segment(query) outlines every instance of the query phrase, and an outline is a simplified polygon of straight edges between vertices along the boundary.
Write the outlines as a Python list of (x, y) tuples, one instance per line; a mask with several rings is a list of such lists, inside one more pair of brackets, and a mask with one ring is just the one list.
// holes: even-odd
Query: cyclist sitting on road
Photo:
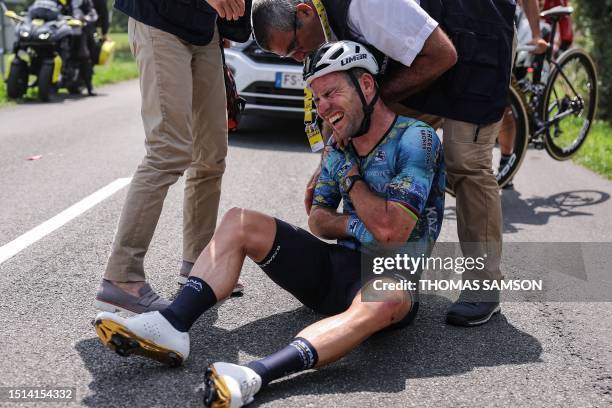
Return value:
[[(362, 284), (361, 274), (362, 256), (371, 243), (409, 243), (430, 248), (440, 234), (444, 206), (445, 168), (441, 143), (433, 129), (423, 122), (396, 115), (381, 101), (375, 77), (379, 68), (373, 56), (363, 45), (349, 41), (322, 44), (305, 65), (305, 79), (313, 91), (319, 115), (332, 127), (334, 144), (330, 146), (318, 181), (308, 222), (312, 233), (323, 239), (337, 239), (337, 244), (326, 243), (304, 230), (262, 213), (236, 208), (227, 212), (210, 242), (199, 257), (181, 293), (167, 309), (126, 318), (114, 313), (102, 312), (95, 318), (96, 330), (103, 343), (121, 355), (140, 354), (168, 364), (179, 364), (189, 356), (189, 329), (204, 312), (230, 295), (239, 277), (244, 258), (248, 256), (276, 283), (314, 311), (331, 316), (303, 329), (287, 347), (260, 360), (244, 365), (216, 362), (206, 371), (205, 404), (236, 407), (250, 403), (257, 392), (271, 381), (295, 372), (326, 365), (344, 356), (374, 333), (383, 329), (404, 327), (414, 319), (418, 308), (417, 292), (408, 290), (388, 290), (376, 301), (362, 300), (362, 294), (372, 294), (376, 289), (372, 281)], [(342, 199), (344, 203), (343, 214), (336, 211)], [(383, 278), (391, 283), (397, 283), (398, 278)]]

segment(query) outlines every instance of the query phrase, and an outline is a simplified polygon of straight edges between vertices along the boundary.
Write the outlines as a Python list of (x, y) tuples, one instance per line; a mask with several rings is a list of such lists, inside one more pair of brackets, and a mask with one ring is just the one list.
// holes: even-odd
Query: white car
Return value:
[(245, 114), (251, 113), (296, 116), (303, 115), (304, 107), (303, 96), (304, 82), (302, 76), (302, 64), (290, 58), (282, 58), (274, 54), (262, 50), (252, 38), (246, 43), (232, 43), (230, 48), (225, 49), (226, 64), (233, 71), (238, 92), (247, 102), (245, 110)]

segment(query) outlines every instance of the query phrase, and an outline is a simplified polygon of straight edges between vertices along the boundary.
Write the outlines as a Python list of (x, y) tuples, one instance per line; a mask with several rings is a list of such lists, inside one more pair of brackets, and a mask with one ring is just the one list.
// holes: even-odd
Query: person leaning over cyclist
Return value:
[[(503, 279), (500, 269), (502, 234), (501, 204), (498, 185), (492, 170), (492, 151), (506, 104), (513, 52), (515, 1), (511, 0), (421, 0), (420, 4), (412, 0), (254, 0), (252, 12), (253, 31), (257, 41), (262, 48), (300, 61), (325, 40), (325, 20), (329, 21), (333, 37), (358, 41), (371, 45), (383, 62), (388, 55), (390, 62), (380, 77), (382, 99), (398, 113), (420, 112), (443, 117), (444, 146), (448, 175), (448, 185), (457, 195), (457, 230), (465, 256), (488, 256), (485, 269), (476, 274), (464, 275), (464, 279)], [(484, 303), (464, 292), (460, 299), (451, 306), (446, 319), (449, 324), (474, 325), (486, 323), (499, 308), (498, 295)], [(326, 18), (321, 19), (318, 9), (325, 12)], [(434, 117), (427, 123), (437, 123)], [(306, 194), (312, 193), (312, 185)]]
[[(376, 287), (372, 280), (361, 278), (362, 251), (377, 243), (410, 243), (420, 248), (431, 248), (440, 232), (444, 208), (445, 171), (441, 143), (433, 129), (423, 122), (394, 114), (379, 97), (379, 91), (374, 76), (379, 70), (375, 59), (363, 45), (347, 41), (324, 44), (314, 55), (305, 68), (305, 77), (316, 98), (318, 114), (333, 127), (336, 145), (332, 145), (318, 181), (308, 222), (312, 232), (323, 239), (338, 239), (337, 244), (329, 244), (299, 228), (267, 215), (250, 210), (234, 208), (226, 213), (211, 242), (199, 257), (181, 293), (167, 309), (128, 318), (104, 311), (96, 317), (96, 330), (102, 341), (122, 355), (140, 353), (163, 362), (181, 362), (189, 356), (189, 329), (202, 313), (229, 296), (239, 276), (244, 259), (247, 255), (278, 285), (292, 294), (303, 304), (328, 317), (305, 328), (284, 348), (260, 360), (244, 365), (219, 362), (208, 367), (204, 386), (206, 406), (240, 407), (253, 401), (253, 396), (269, 382), (296, 372), (326, 365), (344, 356), (374, 333), (387, 328), (403, 328), (414, 319), (418, 308), (417, 291), (394, 289), (378, 293), (381, 297), (367, 299), (361, 296), (373, 295)], [(384, 282), (397, 283), (398, 278), (384, 277)], [(336, 211), (342, 199), (344, 203), (343, 214)]]

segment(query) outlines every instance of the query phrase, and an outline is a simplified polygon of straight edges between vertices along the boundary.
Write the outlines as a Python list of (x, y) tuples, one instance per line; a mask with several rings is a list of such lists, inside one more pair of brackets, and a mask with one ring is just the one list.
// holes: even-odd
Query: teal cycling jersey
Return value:
[(398, 116), (381, 141), (366, 156), (359, 156), (351, 144), (343, 150), (332, 146), (322, 166), (321, 173), (315, 188), (313, 205), (336, 209), (343, 201), (343, 213), (350, 216), (347, 232), (350, 238), (338, 240), (338, 244), (361, 251), (364, 245), (377, 245), (376, 240), (359, 217), (349, 196), (340, 189), (341, 181), (354, 163), (358, 164), (361, 175), (371, 191), (388, 202), (396, 203), (404, 209), (406, 217), (414, 217), (416, 224), (407, 241), (409, 243), (433, 244), (439, 235), (443, 219), (445, 186), (445, 166), (441, 142), (433, 128), (422, 122), (406, 117)]

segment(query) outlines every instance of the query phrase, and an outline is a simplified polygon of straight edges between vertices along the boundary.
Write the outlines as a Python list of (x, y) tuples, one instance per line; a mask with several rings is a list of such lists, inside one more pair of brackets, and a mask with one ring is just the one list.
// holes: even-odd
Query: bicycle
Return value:
[[(549, 41), (549, 46), (543, 57), (536, 61), (536, 65), (527, 70), (514, 68), (508, 99), (509, 108), (502, 123), (506, 128), (499, 133), (498, 144), (501, 151), (503, 142), (501, 134), (510, 126), (510, 132), (514, 138), (510, 158), (506, 164), (499, 167), (496, 176), (499, 186), (503, 187), (510, 182), (520, 167), (529, 145), (537, 149), (545, 149), (554, 160), (567, 160), (577, 152), (585, 142), (596, 111), (598, 96), (596, 67), (592, 59), (584, 50), (577, 48), (570, 49), (562, 53), (558, 58), (554, 58), (553, 41)], [(574, 8), (557, 6), (541, 13), (542, 18), (549, 17), (552, 23), (550, 38), (555, 38), (560, 18), (572, 14)], [(530, 52), (532, 47), (518, 47), (516, 52)]]

